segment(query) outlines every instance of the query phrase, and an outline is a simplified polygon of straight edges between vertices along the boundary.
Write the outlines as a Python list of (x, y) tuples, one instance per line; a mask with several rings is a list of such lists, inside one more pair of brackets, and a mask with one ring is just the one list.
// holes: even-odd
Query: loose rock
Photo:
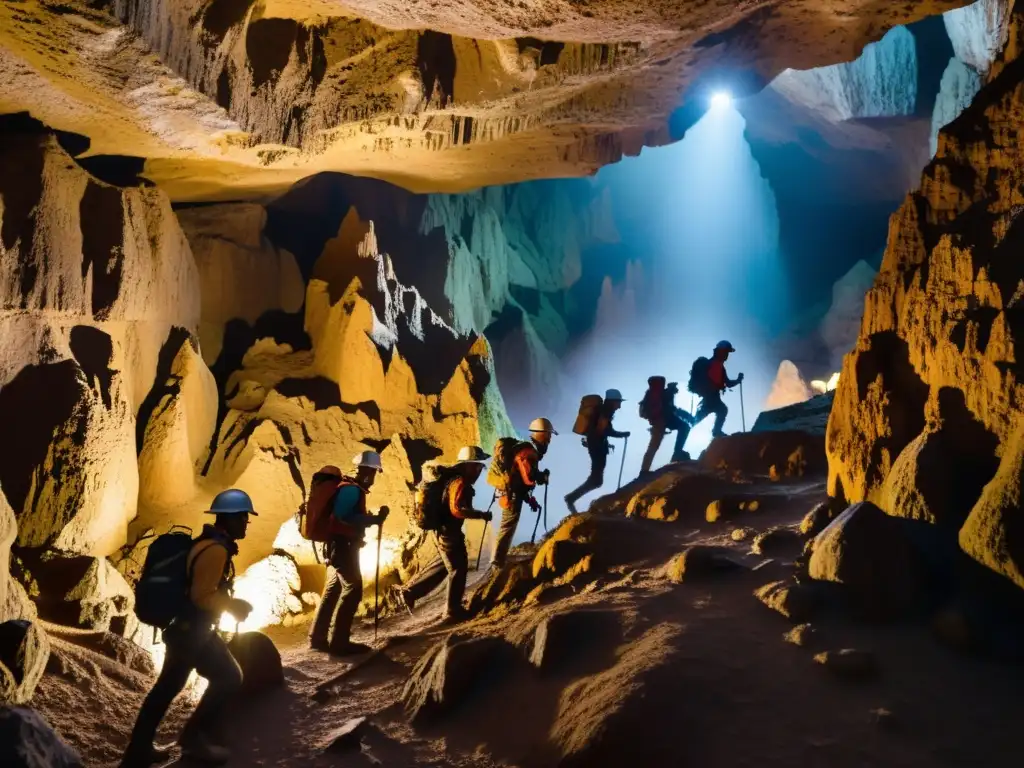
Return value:
[(16, 768), (82, 768), (83, 764), (77, 753), (69, 747), (38, 713), (29, 708), (1, 706), (0, 711), (0, 765)]
[(228, 647), (242, 669), (243, 675), (242, 694), (257, 694), (284, 684), (283, 668), (280, 653), (270, 638), (261, 632), (243, 632), (233, 637)]
[(848, 648), (835, 651), (827, 651), (815, 655), (814, 660), (840, 679), (851, 681), (862, 681), (877, 677), (878, 669), (875, 657), (871, 652)]
[(783, 581), (777, 581), (765, 585), (754, 592), (755, 596), (764, 604), (794, 622), (803, 622), (812, 616), (817, 606), (816, 596), (811, 588), (807, 586)]
[(732, 540), (739, 542), (746, 540), (754, 535), (755, 535), (755, 530), (751, 528), (746, 527), (744, 528), (738, 528), (733, 530), (731, 536)]
[(794, 627), (783, 635), (785, 641), (800, 647), (807, 647), (811, 645), (817, 636), (817, 631), (810, 623), (804, 623)]
[(690, 547), (670, 561), (666, 569), (666, 577), (674, 583), (682, 583), (686, 581), (697, 580), (721, 573), (745, 568), (744, 564), (733, 557), (726, 548), (701, 545), (696, 545)]
[(799, 534), (793, 529), (781, 527), (776, 527), (763, 532), (757, 535), (752, 542), (751, 550), (753, 554), (764, 556), (784, 554), (799, 547)]
[(38, 624), (24, 620), (12, 620), (0, 623), (0, 700), (9, 704), (24, 704), (30, 700), (45, 671), (50, 651), (49, 641), (45, 633)]
[(814, 537), (824, 530), (842, 509), (837, 509), (838, 503), (832, 498), (817, 504), (805, 515), (800, 524), (800, 531), (804, 536)]
[(325, 751), (334, 752), (340, 752), (360, 748), (361, 737), (366, 732), (367, 717), (358, 717), (350, 720), (328, 735)]

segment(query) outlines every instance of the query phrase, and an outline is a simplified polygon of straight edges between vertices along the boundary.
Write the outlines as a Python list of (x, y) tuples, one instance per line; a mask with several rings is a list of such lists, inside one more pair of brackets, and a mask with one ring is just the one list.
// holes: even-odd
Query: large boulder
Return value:
[(83, 764), (77, 753), (67, 745), (43, 718), (34, 710), (22, 707), (0, 706), (0, 765), (16, 768), (83, 768)]
[(855, 612), (871, 618), (892, 618), (912, 610), (921, 594), (924, 580), (917, 554), (906, 535), (903, 521), (889, 516), (876, 506), (867, 501), (852, 506), (840, 515), (817, 536), (809, 565), (809, 572), (812, 579), (841, 585), (843, 595)]
[[(790, 420), (787, 416), (782, 429), (777, 430), (766, 427), (756, 432), (736, 434), (715, 439), (702, 454), (698, 463), (701, 469), (735, 471), (752, 474), (794, 478), (809, 475), (823, 475), (826, 469), (823, 436), (806, 431), (802, 427), (794, 430), (784, 426)], [(802, 403), (779, 411), (805, 407), (807, 403)], [(813, 398), (809, 403), (813, 403), (821, 398)]]
[(23, 620), (13, 620), (0, 623), (0, 701), (9, 704), (24, 704), (30, 700), (45, 671), (50, 650), (49, 641), (43, 629), (36, 623)]
[(7, 501), (2, 489), (0, 487), (0, 622), (15, 619), (35, 619), (36, 611), (20, 583), (10, 575), (10, 549), (16, 538), (17, 532), (17, 522), (13, 511)]
[(474, 692), (485, 688), (503, 675), (511, 673), (515, 665), (523, 665), (522, 659), (515, 647), (503, 638), (488, 636), (465, 639), (455, 635), (450, 635), (427, 651), (414, 667), (403, 688), (402, 699), (413, 723), (428, 721), (448, 713), (461, 704)]
[(681, 518), (692, 519), (700, 515), (709, 501), (713, 500), (723, 486), (722, 480), (712, 473), (700, 470), (694, 466), (681, 464), (659, 474), (654, 480), (643, 485), (628, 501), (625, 512), (627, 517), (635, 517), (666, 522), (673, 522)]
[(619, 618), (614, 611), (576, 609), (545, 616), (534, 630), (529, 655), (529, 662), (541, 672), (556, 671), (578, 658), (596, 645), (613, 645), (621, 637), (622, 631)]
[(227, 646), (243, 671), (242, 695), (257, 694), (284, 685), (283, 667), (280, 653), (271, 639), (262, 632), (243, 632), (234, 636)]

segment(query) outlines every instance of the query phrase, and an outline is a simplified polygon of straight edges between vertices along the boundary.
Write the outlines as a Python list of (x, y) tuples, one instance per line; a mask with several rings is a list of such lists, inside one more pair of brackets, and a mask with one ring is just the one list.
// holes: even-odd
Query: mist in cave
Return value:
[[(552, 526), (567, 513), (562, 497), (581, 483), (589, 473), (589, 457), (578, 436), (571, 432), (581, 395), (618, 388), (627, 400), (615, 418), (615, 428), (631, 433), (623, 465), (623, 440), (613, 440), (617, 450), (609, 457), (602, 489), (585, 497), (578, 506), (582, 510), (594, 499), (615, 489), (621, 468), (623, 484), (637, 477), (651, 433), (637, 410), (652, 374), (679, 382), (678, 407), (694, 412), (700, 400), (686, 391), (691, 364), (698, 356), (710, 356), (716, 342), (727, 338), (737, 350), (725, 365), (730, 376), (745, 373), (742, 395), (738, 386), (723, 395), (730, 412), (724, 429), (729, 434), (751, 428), (770, 390), (779, 364), (766, 344), (783, 327), (793, 308), (779, 250), (779, 221), (774, 195), (744, 139), (745, 120), (730, 99), (718, 98), (680, 143), (648, 150), (601, 171), (593, 183), (610, 188), (619, 233), (636, 255), (620, 279), (605, 278), (593, 328), (564, 361), (564, 378), (552, 419), (559, 431), (543, 464), (552, 470), (547, 525)], [(693, 429), (685, 447), (695, 460), (711, 441), (712, 416)], [(654, 468), (669, 462), (675, 435), (668, 434), (655, 459)], [(529, 540), (535, 518), (527, 514), (518, 531), (518, 541)], [(518, 428), (525, 429), (530, 414), (512, 413)]]

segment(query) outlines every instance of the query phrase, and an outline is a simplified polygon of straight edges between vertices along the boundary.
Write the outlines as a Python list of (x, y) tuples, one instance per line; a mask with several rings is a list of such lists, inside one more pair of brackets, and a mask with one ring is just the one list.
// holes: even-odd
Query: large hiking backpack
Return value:
[(157, 628), (166, 629), (174, 619), (183, 613), (189, 602), (189, 577), (187, 563), (188, 555), (194, 543), (190, 528), (173, 529), (159, 536), (150, 544), (140, 577), (135, 588), (135, 612), (140, 621)]
[(662, 376), (653, 376), (648, 379), (648, 388), (644, 396), (639, 405), (639, 414), (641, 418), (650, 421), (656, 419), (662, 415), (662, 405), (665, 394), (666, 379)]
[(515, 456), (522, 448), (527, 447), (529, 443), (524, 442), (515, 437), (504, 437), (497, 440), (492, 451), (492, 458), (487, 477), (487, 481), (497, 492), (506, 493), (510, 488), (515, 472)]
[(705, 397), (710, 392), (711, 388), (709, 376), (710, 359), (706, 357), (698, 357), (693, 363), (689, 375), (688, 390), (692, 393), (701, 397)]
[(599, 395), (594, 394), (582, 396), (577, 417), (573, 427), (573, 433), (581, 435), (587, 435), (593, 432), (596, 427), (601, 407), (603, 404), (603, 398)]
[(412, 517), (414, 523), (423, 531), (437, 531), (446, 518), (447, 512), (445, 505), (445, 492), (450, 482), (457, 474), (455, 467), (436, 466), (432, 478), (421, 481), (415, 490)]
[(338, 492), (343, 486), (356, 484), (353, 479), (340, 475), (333, 475), (322, 471), (315, 474), (311, 485), (309, 498), (299, 509), (299, 530), (301, 535), (309, 541), (323, 543), (330, 541), (335, 532), (332, 525), (333, 501)]

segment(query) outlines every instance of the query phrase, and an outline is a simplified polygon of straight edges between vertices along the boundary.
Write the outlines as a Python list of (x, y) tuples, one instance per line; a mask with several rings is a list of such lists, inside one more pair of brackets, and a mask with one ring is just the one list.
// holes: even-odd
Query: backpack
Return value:
[(413, 521), (422, 531), (436, 531), (447, 518), (447, 510), (445, 506), (445, 492), (450, 482), (457, 474), (455, 467), (438, 466), (434, 477), (428, 480), (425, 479), (418, 484), (415, 491), (412, 517)]
[(141, 622), (160, 629), (166, 629), (174, 619), (183, 613), (189, 603), (189, 579), (187, 559), (194, 543), (190, 529), (178, 530), (173, 529), (159, 536), (151, 543), (147, 552), (141, 575), (135, 587), (135, 613)]
[(340, 488), (346, 485), (356, 485), (355, 481), (348, 477), (324, 473), (322, 471), (315, 474), (311, 485), (309, 499), (299, 508), (299, 530), (302, 537), (309, 541), (323, 543), (330, 541), (336, 532), (332, 525), (333, 515), (333, 501)]
[(666, 378), (662, 376), (653, 376), (648, 379), (648, 388), (644, 396), (639, 405), (639, 413), (640, 417), (646, 420), (651, 421), (661, 416), (662, 407), (662, 403), (665, 393)]
[(596, 426), (601, 406), (603, 405), (603, 398), (599, 395), (594, 394), (582, 396), (577, 417), (573, 427), (573, 433), (581, 435), (587, 435), (593, 432)]
[(487, 482), (498, 492), (507, 493), (510, 489), (515, 473), (514, 459), (520, 450), (531, 445), (514, 437), (504, 437), (497, 440), (492, 452), (493, 457), (487, 475)]
[(691, 393), (703, 397), (711, 390), (710, 382), (708, 373), (711, 361), (706, 357), (698, 357), (693, 363), (689, 374), (688, 389)]

